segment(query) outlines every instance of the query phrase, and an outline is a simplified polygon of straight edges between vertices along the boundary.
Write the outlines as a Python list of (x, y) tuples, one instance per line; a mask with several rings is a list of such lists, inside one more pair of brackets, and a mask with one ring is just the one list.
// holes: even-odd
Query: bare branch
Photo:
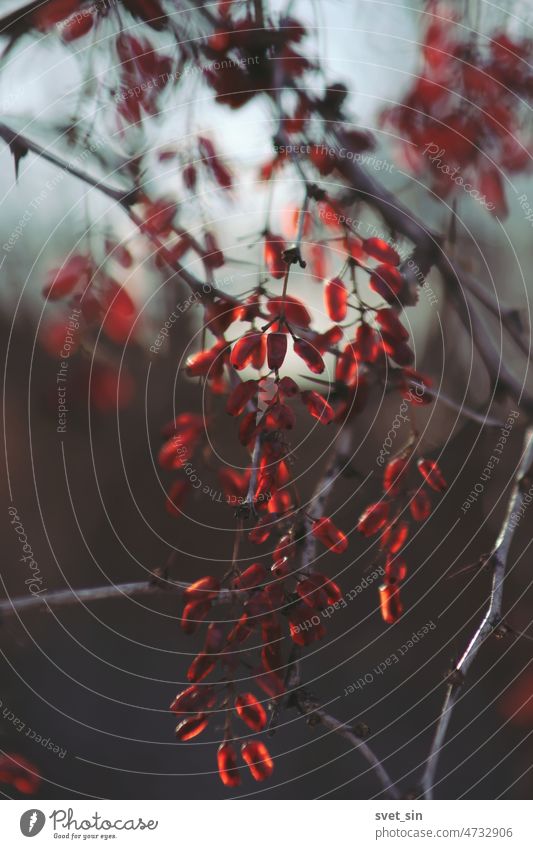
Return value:
[[(163, 592), (176, 591), (180, 593), (190, 585), (185, 582), (173, 581), (155, 576), (152, 580), (147, 581), (112, 584), (92, 588), (56, 590), (37, 595), (29, 594), (23, 597), (10, 598), (0, 601), (0, 622), (3, 618), (29, 610), (42, 611), (75, 604), (126, 597), (153, 595)], [(226, 590), (221, 590), (215, 603), (224, 603), (230, 599), (230, 593)]]
[(492, 585), (489, 606), (482, 621), (457, 664), (452, 671), (450, 681), (422, 778), (421, 785), (424, 797), (429, 799), (433, 797), (433, 790), (439, 758), (445, 744), (445, 740), (454, 707), (458, 700), (460, 686), (486, 638), (491, 635), (501, 621), (504, 581), (509, 551), (516, 525), (513, 520), (513, 514), (520, 510), (523, 504), (527, 484), (532, 485), (531, 475), (533, 468), (533, 428), (529, 428), (526, 432), (522, 457), (515, 479), (506, 514), (502, 527), (488, 562), (493, 571)]
[(356, 734), (351, 726), (338, 720), (317, 706), (314, 700), (299, 691), (295, 696), (295, 703), (298, 710), (309, 717), (311, 721), (322, 725), (333, 733), (337, 733), (345, 739), (366, 759), (386, 793), (393, 799), (399, 799), (400, 795), (397, 788), (379, 759), (368, 744)]

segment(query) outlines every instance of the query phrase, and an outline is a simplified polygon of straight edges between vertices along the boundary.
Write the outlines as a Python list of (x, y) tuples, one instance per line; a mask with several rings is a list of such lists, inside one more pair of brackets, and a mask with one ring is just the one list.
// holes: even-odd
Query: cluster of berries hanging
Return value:
[[(436, 461), (421, 458), (416, 462), (412, 446), (408, 447), (402, 454), (388, 462), (384, 470), (383, 483), (384, 496), (380, 501), (369, 505), (360, 516), (357, 526), (358, 531), (367, 538), (380, 534), (380, 553), (384, 561), (384, 580), (379, 589), (381, 614), (384, 621), (389, 624), (395, 623), (404, 611), (400, 593), (400, 585), (407, 575), (407, 565), (402, 553), (410, 532), (410, 519), (418, 523), (424, 522), (430, 515), (432, 507), (428, 489), (441, 493), (448, 487)], [(416, 465), (419, 474), (416, 481), (412, 481), (411, 470)], [(420, 475), (424, 483), (420, 483)]]
[[(200, 289), (205, 347), (189, 355), (184, 370), (188, 378), (198, 378), (211, 394), (224, 397), (225, 413), (238, 420), (237, 437), (247, 457), (243, 472), (227, 467), (217, 471), (227, 503), (236, 507), (238, 542), (245, 533), (250, 544), (270, 547), (241, 571), (235, 560), (226, 575), (199, 577), (184, 593), (181, 626), (186, 635), (205, 628), (204, 646), (188, 668), (189, 686), (172, 701), (178, 741), (191, 740), (223, 716), (223, 739), (216, 758), (221, 779), (227, 787), (239, 786), (244, 765), (258, 782), (271, 776), (274, 762), (260, 736), (243, 741), (238, 755), (239, 721), (258, 736), (268, 727), (268, 713), (250, 684), (261, 691), (263, 701), (272, 707), (288, 691), (294, 653), (325, 637), (324, 611), (342, 598), (339, 586), (303, 559), (309, 535), (335, 555), (348, 548), (349, 538), (329, 517), (304, 509), (293, 474), (290, 438), (300, 409), (322, 426), (347, 427), (364, 410), (372, 389), (404, 393), (412, 405), (432, 402), (431, 380), (415, 369), (409, 332), (401, 321), (402, 309), (417, 300), (411, 284), (403, 274), (399, 251), (383, 237), (365, 237), (346, 221), (340, 203), (304, 176), (305, 201), (278, 234), (268, 222), (262, 235), (263, 267), (256, 285), (236, 299), (196, 279), (180, 263), (201, 265), (209, 285), (227, 261), (214, 233), (203, 227), (196, 236), (179, 224), (181, 207), (171, 198), (150, 196), (141, 188), (142, 156), (125, 165), (134, 186), (123, 205), (151, 248), (155, 270), (171, 269)], [(297, 174), (343, 177), (336, 150), (320, 141), (341, 128), (347, 153), (355, 154), (374, 146), (368, 132), (346, 129), (343, 106), (348, 90), (338, 83), (320, 95), (294, 83), (314, 66), (294, 49), (305, 36), (305, 28), (291, 18), (261, 25), (240, 10), (233, 21), (231, 2), (217, 4), (218, 25), (192, 48), (217, 61), (218, 70), (205, 69), (205, 79), (219, 102), (236, 109), (263, 91), (268, 99), (281, 86), (294, 93), (292, 113), (282, 114), (274, 141), (275, 155), (261, 168), (259, 179), (267, 180), (295, 163), (280, 141), (303, 142)], [(90, 350), (102, 336), (110, 349), (136, 340), (143, 326), (136, 303), (123, 286), (136, 261), (128, 249), (108, 237), (101, 257), (75, 255), (51, 273), (43, 293), (47, 299), (80, 309), (77, 343)], [(401, 554), (409, 532), (405, 511), (417, 522), (426, 520), (431, 508), (426, 488), (442, 491), (446, 487), (436, 463), (423, 459), (417, 463), (425, 485), (408, 487), (408, 478), (415, 461), (411, 448), (386, 466), (384, 499), (366, 509), (356, 527), (364, 537), (380, 533), (385, 579), (380, 591), (383, 620), (393, 623), (403, 611), (398, 588), (407, 571)], [(116, 39), (119, 71), (115, 94), (116, 111), (122, 124), (138, 124), (158, 111), (158, 98), (176, 77), (172, 61), (145, 37), (122, 33)], [(158, 464), (172, 474), (165, 507), (172, 517), (182, 517), (193, 489), (188, 471), (196, 455), (209, 456), (205, 416), (182, 411), (164, 429)], [(201, 179), (214, 181), (222, 192), (231, 194), (233, 175), (210, 137), (197, 136), (194, 150), (161, 149), (157, 159), (177, 166), (184, 196), (192, 200)], [(98, 21), (95, 9), (82, 26), (70, 18), (75, 5), (57, 0), (35, 12), (34, 24), (46, 31), (60, 23), (64, 41), (80, 37)], [(328, 327), (316, 331), (309, 306), (289, 291), (291, 267), (307, 267), (310, 279), (321, 284)], [(167, 21), (158, 0), (128, 0), (125, 7), (156, 29)], [(121, 403), (118, 376), (106, 362), (107, 375), (92, 401), (103, 408)], [(45, 348), (59, 356), (65, 317), (46, 329)], [(291, 359), (305, 369), (306, 387), (282, 372)], [(340, 251), (345, 262), (331, 274), (332, 252), (337, 263)], [(230, 611), (223, 622), (213, 618), (220, 606)], [(155, 78), (162, 80), (159, 86), (145, 84)], [(209, 419), (219, 414), (213, 402)]]
[[(187, 676), (192, 685), (176, 697), (171, 709), (181, 717), (176, 732), (179, 740), (188, 740), (205, 730), (211, 717), (225, 713), (224, 738), (218, 753), (219, 773), (224, 784), (234, 787), (241, 781), (232, 721), (236, 716), (257, 733), (265, 729), (268, 714), (252, 692), (237, 693), (239, 666), (244, 665), (247, 683), (251, 675), (267, 701), (279, 700), (286, 689), (290, 657), (281, 652), (286, 635), (300, 649), (324, 638), (326, 631), (322, 612), (341, 598), (341, 591), (335, 583), (303, 561), (303, 540), (310, 533), (332, 553), (341, 554), (348, 548), (348, 537), (328, 517), (311, 515), (302, 510), (291, 472), (289, 434), (296, 422), (294, 403), (299, 398), (307, 412), (323, 425), (343, 425), (364, 407), (369, 385), (393, 379), (393, 387), (402, 391), (415, 384), (419, 391), (408, 396), (412, 403), (423, 404), (432, 400), (425, 392), (430, 380), (409, 367), (415, 357), (408, 343), (409, 335), (400, 320), (398, 297), (405, 285), (396, 250), (381, 238), (362, 239), (351, 233), (351, 251), (338, 275), (324, 282), (325, 311), (332, 322), (344, 322), (353, 308), (353, 338), (338, 348), (347, 328), (336, 323), (321, 334), (312, 330), (308, 307), (287, 292), (294, 253), (281, 238), (264, 238), (266, 276), (284, 282), (281, 297), (269, 293), (264, 279), (242, 307), (216, 301), (207, 308), (206, 324), (216, 341), (188, 358), (186, 374), (203, 379), (213, 392), (226, 394), (225, 413), (240, 418), (238, 436), (249, 455), (249, 465), (242, 474), (226, 467), (218, 476), (229, 503), (238, 503), (239, 534), (249, 520), (248, 541), (261, 547), (269, 539), (274, 551), (270, 568), (258, 560), (241, 571), (235, 565), (221, 580), (212, 575), (201, 578), (185, 591), (181, 628), (191, 634), (211, 615), (216, 604), (230, 605), (232, 626), (212, 620), (208, 626), (203, 649), (192, 661)], [(356, 527), (365, 537), (381, 531), (381, 548), (386, 559), (381, 609), (386, 622), (396, 621), (401, 612), (399, 585), (407, 570), (399, 556), (410, 530), (401, 513), (406, 504), (416, 522), (428, 517), (431, 505), (425, 488), (407, 488), (407, 474), (413, 459), (412, 450), (388, 465), (385, 474), (386, 499), (366, 510)], [(164, 430), (165, 440), (159, 455), (160, 465), (177, 475), (168, 494), (167, 509), (176, 516), (183, 509), (190, 487), (183, 469), (204, 442), (205, 421), (192, 413), (182, 413)], [(307, 365), (310, 380), (326, 371), (325, 357), (334, 356), (333, 382), (325, 381), (327, 393), (301, 388), (291, 376), (281, 375), (291, 338), (294, 353)], [(269, 777), (273, 763), (263, 742), (254, 740), (243, 743), (242, 756), (257, 781)], [(441, 491), (445, 484), (436, 464), (423, 459), (417, 464), (427, 486)], [(359, 273), (365, 276), (371, 290), (386, 302), (372, 307), (360, 297)], [(225, 335), (236, 321), (252, 325), (232, 343)], [(261, 374), (241, 381), (240, 373), (247, 368)], [(218, 672), (218, 684), (203, 683)], [(349, 274), (350, 286), (342, 279)]]
[(385, 110), (382, 121), (401, 139), (403, 160), (415, 173), (430, 173), (433, 182), (432, 189), (441, 196), (448, 196), (458, 184), (484, 203), (490, 211), (502, 217), (507, 213), (504, 184), (504, 173), (515, 174), (530, 168), (530, 152), (533, 139), (526, 104), (531, 104), (533, 96), (532, 47), (530, 37), (510, 37), (506, 32), (496, 31), (481, 40), (478, 33), (461, 25), (460, 16), (451, 4), (439, 1), (428, 3), (429, 19), (422, 46), (423, 69), (408, 91), (402, 103)]

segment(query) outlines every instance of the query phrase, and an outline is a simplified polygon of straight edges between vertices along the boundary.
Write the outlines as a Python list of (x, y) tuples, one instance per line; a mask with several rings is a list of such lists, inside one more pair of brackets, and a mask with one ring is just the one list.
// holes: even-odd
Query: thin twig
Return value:
[(513, 515), (522, 508), (527, 485), (532, 486), (533, 452), (533, 428), (529, 428), (526, 432), (522, 457), (517, 472), (504, 521), (488, 562), (493, 571), (492, 585), (489, 606), (479, 626), (460, 659), (452, 671), (446, 695), (421, 781), (421, 787), (425, 798), (429, 799), (433, 797), (433, 789), (440, 755), (444, 747), (447, 732), (455, 705), (458, 700), (460, 687), (480, 648), (486, 639), (500, 623), (502, 614), (502, 605), (505, 573), (510, 548), (516, 526)]
[[(172, 581), (162, 578), (155, 577), (151, 581), (132, 582), (106, 585), (92, 588), (55, 590), (37, 595), (28, 594), (27, 596), (11, 598), (0, 601), (0, 621), (4, 618), (29, 610), (43, 611), (48, 609), (89, 602), (125, 597), (152, 595), (163, 592), (177, 591), (180, 593), (190, 585), (186, 582)], [(222, 589), (214, 603), (224, 603), (230, 599), (230, 592)]]
[(382, 786), (385, 793), (394, 799), (399, 799), (400, 795), (397, 788), (379, 759), (368, 744), (356, 734), (351, 726), (338, 720), (317, 706), (314, 700), (299, 691), (295, 698), (295, 705), (301, 713), (310, 717), (315, 722), (322, 725), (332, 732), (337, 733), (349, 742), (354, 749), (358, 751), (366, 759)]

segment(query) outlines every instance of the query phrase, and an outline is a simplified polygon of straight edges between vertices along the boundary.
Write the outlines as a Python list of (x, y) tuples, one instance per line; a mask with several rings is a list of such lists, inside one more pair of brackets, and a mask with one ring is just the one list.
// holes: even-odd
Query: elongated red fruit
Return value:
[(427, 493), (423, 490), (419, 490), (413, 497), (409, 505), (411, 514), (414, 520), (420, 522), (426, 520), (429, 516), (431, 512), (431, 501)]
[(382, 618), (388, 624), (392, 624), (399, 619), (403, 612), (403, 605), (400, 596), (400, 590), (398, 585), (392, 585), (384, 584), (379, 587), (380, 606)]
[(379, 353), (378, 341), (376, 331), (369, 325), (365, 321), (357, 327), (353, 349), (357, 358), (363, 362), (370, 363), (375, 362)]
[(328, 424), (334, 419), (334, 413), (333, 409), (326, 399), (314, 390), (309, 390), (301, 393), (301, 398), (311, 416), (318, 420), (323, 424)]
[(270, 332), (267, 337), (267, 358), (268, 368), (271, 370), (279, 370), (283, 364), (286, 355), (287, 347), (287, 336), (285, 333), (277, 332)]
[(241, 780), (240, 773), (237, 764), (237, 754), (233, 745), (227, 742), (220, 745), (217, 752), (217, 763), (219, 775), (222, 782), (225, 786), (232, 787), (240, 786)]
[(187, 679), (192, 683), (198, 683), (210, 674), (216, 665), (216, 661), (209, 655), (201, 651), (194, 659), (189, 668), (187, 675)]
[(263, 781), (271, 776), (274, 768), (274, 763), (265, 744), (259, 741), (248, 741), (242, 744), (241, 751), (242, 756), (249, 768), (253, 778), (257, 781)]
[(197, 601), (202, 601), (211, 600), (217, 597), (220, 587), (218, 579), (213, 576), (204, 576), (191, 584), (183, 590), (183, 598), (186, 603)]
[(54, 269), (49, 272), (46, 284), (43, 290), (43, 296), (51, 300), (56, 300), (65, 297), (71, 293), (78, 283), (81, 289), (85, 287), (91, 267), (91, 262), (87, 256), (79, 255), (74, 255), (59, 268)]
[(366, 254), (383, 263), (396, 266), (400, 263), (400, 257), (397, 251), (383, 239), (374, 237), (363, 240), (362, 247)]
[(292, 607), (288, 615), (291, 638), (295, 644), (304, 647), (321, 640), (325, 636), (326, 630), (322, 619), (316, 610), (302, 601), (299, 604)]
[(409, 526), (407, 522), (403, 521), (399, 521), (386, 528), (382, 535), (381, 542), (382, 548), (386, 549), (392, 554), (399, 552), (405, 543), (409, 533)]
[(365, 536), (371, 536), (375, 534), (386, 525), (389, 515), (389, 505), (385, 502), (377, 502), (369, 505), (361, 515), (358, 521), (357, 529)]
[(280, 393), (284, 396), (288, 398), (297, 395), (299, 391), (298, 386), (292, 378), (285, 376), (280, 381), (278, 385), (278, 389)]
[(373, 271), (370, 277), (370, 287), (385, 300), (389, 303), (393, 303), (403, 287), (404, 281), (400, 272), (392, 265), (383, 264), (376, 267)]
[(335, 381), (350, 386), (355, 383), (358, 373), (358, 365), (356, 352), (354, 343), (348, 343), (345, 347), (343, 352), (337, 359), (335, 371)]
[(255, 331), (246, 334), (234, 344), (230, 357), (230, 361), (235, 369), (241, 370), (251, 363), (255, 367), (261, 367), (264, 361), (265, 349), (265, 342), (263, 334)]
[(200, 624), (206, 617), (211, 607), (211, 603), (208, 599), (203, 601), (194, 601), (186, 604), (182, 614), (180, 622), (183, 632), (187, 634), (191, 634), (195, 632)]
[(266, 304), (267, 310), (272, 317), (277, 317), (283, 314), (289, 323), (305, 328), (309, 327), (311, 321), (311, 317), (305, 305), (301, 300), (289, 295), (285, 295), (285, 297), (278, 297), (270, 298)]
[(215, 377), (217, 365), (220, 369), (223, 363), (223, 357), (222, 353), (227, 344), (223, 341), (221, 341), (211, 348), (203, 350), (189, 357), (186, 363), (186, 372), (190, 377), (207, 376), (211, 376), (211, 371)]
[(313, 520), (312, 525), (312, 532), (315, 537), (332, 552), (340, 554), (346, 550), (348, 545), (348, 540), (345, 534), (335, 526), (331, 519), (323, 516), (322, 518)]
[(226, 410), (229, 415), (236, 416), (241, 414), (252, 398), (257, 394), (258, 384), (257, 380), (249, 380), (238, 384), (228, 397), (226, 405)]
[(391, 308), (383, 308), (376, 312), (375, 317), (381, 328), (386, 331), (399, 342), (409, 340), (409, 334), (399, 319), (396, 311)]
[(311, 371), (316, 374), (319, 374), (323, 372), (325, 368), (325, 364), (318, 350), (310, 343), (303, 339), (298, 339), (294, 341), (294, 351), (306, 364)]
[(181, 741), (186, 741), (192, 739), (202, 733), (208, 725), (208, 717), (204, 714), (198, 714), (197, 716), (183, 719), (176, 727), (175, 732), (177, 739)]
[(324, 289), (324, 299), (327, 312), (331, 320), (335, 322), (339, 322), (344, 320), (347, 313), (348, 291), (344, 283), (340, 278), (336, 277), (327, 282)]
[(244, 590), (254, 589), (260, 586), (266, 581), (267, 575), (265, 567), (259, 563), (253, 563), (248, 567), (238, 576), (233, 581), (233, 585), (235, 589)]
[(383, 483), (385, 492), (391, 496), (396, 496), (403, 488), (408, 467), (408, 459), (400, 457), (389, 461), (384, 471)]
[(283, 259), (283, 253), (286, 247), (283, 239), (279, 236), (269, 233), (265, 233), (264, 256), (265, 265), (270, 275), (276, 279), (282, 279), (287, 271), (287, 265)]
[(296, 587), (296, 591), (305, 604), (318, 610), (324, 610), (328, 605), (336, 603), (342, 595), (339, 588), (334, 582), (330, 581), (321, 574), (316, 573), (310, 575), (299, 582)]
[(177, 694), (170, 706), (170, 710), (177, 715), (195, 714), (211, 708), (215, 705), (216, 697), (212, 685), (204, 686), (193, 685)]
[(165, 504), (166, 511), (172, 516), (181, 516), (183, 507), (188, 493), (191, 489), (191, 485), (189, 481), (180, 479), (173, 483), (168, 492)]
[(446, 490), (447, 484), (436, 461), (428, 460), (422, 458), (418, 460), (418, 469), (428, 485), (434, 490), (440, 492)]
[(260, 519), (254, 528), (249, 532), (248, 539), (255, 544), (261, 544), (267, 540), (270, 535), (272, 528), (272, 521), (271, 517), (267, 516)]
[(391, 585), (403, 581), (407, 574), (407, 566), (404, 560), (395, 556), (388, 555), (385, 564), (385, 583)]
[(249, 692), (238, 695), (235, 701), (235, 708), (238, 715), (253, 731), (259, 732), (265, 728), (267, 720), (267, 716), (263, 707), (253, 695)]

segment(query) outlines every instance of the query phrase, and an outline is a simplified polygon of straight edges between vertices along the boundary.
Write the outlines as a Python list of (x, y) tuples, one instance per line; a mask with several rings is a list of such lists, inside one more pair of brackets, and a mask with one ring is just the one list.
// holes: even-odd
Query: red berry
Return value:
[(312, 534), (325, 546), (334, 553), (342, 553), (348, 548), (348, 540), (346, 536), (341, 530), (336, 527), (330, 518), (324, 517), (322, 518), (313, 520), (312, 525)]
[(169, 709), (177, 715), (181, 715), (193, 713), (196, 714), (201, 711), (212, 708), (215, 705), (216, 697), (212, 686), (201, 686), (193, 685), (178, 693), (171, 704)]
[(372, 363), (376, 361), (379, 353), (379, 349), (376, 331), (369, 325), (365, 321), (357, 327), (353, 349), (357, 359), (367, 363)]
[(206, 601), (216, 598), (220, 589), (220, 583), (214, 576), (204, 576), (193, 583), (183, 590), (183, 598), (186, 603), (197, 601)]
[(407, 574), (407, 567), (404, 560), (394, 556), (388, 555), (385, 564), (385, 584), (393, 584), (398, 583), (404, 580)]
[(267, 361), (269, 369), (277, 371), (283, 364), (286, 355), (287, 347), (287, 336), (285, 333), (277, 332), (270, 332), (267, 337)]
[(385, 502), (378, 502), (368, 506), (359, 518), (357, 527), (360, 533), (367, 537), (376, 534), (380, 529), (384, 527), (387, 522), (389, 515), (389, 505)]
[(385, 492), (390, 496), (396, 496), (403, 488), (408, 467), (408, 459), (401, 457), (390, 461), (385, 468), (383, 481)]
[(259, 741), (246, 741), (241, 748), (241, 753), (244, 760), (249, 768), (253, 778), (257, 781), (263, 781), (271, 776), (274, 768), (274, 764), (272, 759), (265, 744)]
[(257, 394), (258, 382), (254, 380), (249, 380), (238, 384), (228, 397), (226, 405), (226, 410), (229, 415), (235, 416), (240, 415), (251, 400)]
[(251, 693), (245, 693), (238, 696), (235, 701), (235, 708), (238, 715), (253, 731), (259, 732), (265, 728), (267, 721), (267, 716), (263, 707)]
[(323, 424), (328, 424), (334, 419), (334, 411), (330, 404), (320, 394), (313, 390), (309, 390), (301, 393), (302, 400), (311, 415)]
[(354, 343), (348, 343), (345, 347), (343, 352), (337, 359), (335, 374), (335, 382), (351, 386), (355, 383), (358, 375), (358, 365), (355, 347)]
[(325, 286), (324, 293), (324, 297), (326, 309), (331, 320), (335, 322), (340, 322), (344, 320), (347, 313), (348, 291), (344, 283), (340, 278), (336, 277), (328, 281)]
[(259, 563), (253, 563), (238, 576), (233, 581), (234, 588), (240, 590), (248, 590), (258, 588), (266, 581), (267, 575), (265, 567)]
[(296, 645), (302, 646), (306, 646), (320, 640), (325, 636), (326, 630), (322, 619), (315, 609), (303, 602), (300, 603), (291, 608), (288, 616), (290, 629), (290, 634), (291, 638)]
[(226, 342), (222, 340), (215, 344), (212, 348), (203, 350), (189, 357), (186, 363), (186, 372), (191, 377), (206, 376), (215, 377), (223, 366), (223, 352), (226, 347)]
[(202, 651), (194, 659), (189, 668), (187, 675), (188, 680), (193, 683), (198, 683), (210, 674), (216, 665), (216, 661), (212, 657)]
[(186, 497), (191, 488), (191, 483), (187, 480), (178, 480), (173, 483), (168, 492), (165, 507), (166, 511), (172, 516), (181, 516)]
[(421, 488), (413, 497), (409, 505), (411, 514), (414, 520), (420, 522), (426, 520), (429, 516), (431, 512), (431, 501), (427, 493)]
[(251, 364), (254, 368), (259, 368), (264, 364), (266, 343), (263, 334), (256, 331), (250, 331), (235, 343), (231, 352), (230, 361), (235, 369), (240, 370)]
[(403, 612), (403, 605), (401, 601), (399, 586), (395, 585), (382, 584), (379, 589), (381, 614), (384, 621), (388, 624), (392, 624), (399, 619)]
[(383, 239), (374, 237), (363, 240), (362, 247), (366, 254), (383, 263), (395, 266), (399, 265), (400, 261), (400, 257), (397, 251)]
[(240, 773), (237, 764), (237, 754), (233, 745), (229, 743), (222, 743), (219, 747), (217, 753), (217, 762), (219, 775), (222, 782), (225, 786), (232, 787), (240, 786), (241, 780)]
[(266, 305), (268, 311), (271, 316), (276, 318), (284, 315), (289, 323), (305, 328), (309, 327), (311, 321), (311, 317), (305, 305), (298, 299), (289, 295), (285, 295), (285, 298), (277, 297), (269, 299)]
[(294, 342), (294, 351), (306, 364), (311, 371), (316, 374), (319, 374), (323, 372), (325, 368), (325, 364), (319, 352), (312, 344), (303, 339), (296, 339)]
[(198, 714), (197, 716), (183, 719), (176, 727), (175, 732), (177, 739), (181, 741), (187, 741), (197, 736), (203, 732), (207, 726), (208, 722), (208, 719), (205, 714)]
[(428, 460), (422, 458), (418, 460), (418, 469), (428, 485), (434, 490), (440, 492), (446, 490), (447, 484), (436, 461)]
[(270, 275), (277, 279), (282, 279), (285, 275), (288, 266), (283, 259), (283, 253), (286, 247), (282, 238), (271, 233), (266, 233), (264, 245), (264, 259), (265, 265)]
[(299, 391), (298, 386), (294, 380), (287, 376), (281, 379), (278, 385), (278, 389), (281, 394), (288, 398), (297, 395)]
[(403, 521), (399, 521), (386, 528), (381, 539), (381, 547), (388, 550), (392, 554), (399, 552), (407, 539), (409, 532), (409, 525)]
[(370, 287), (385, 300), (389, 303), (393, 303), (403, 287), (404, 281), (400, 272), (392, 265), (383, 264), (376, 267), (373, 271), (370, 277)]
[(409, 334), (400, 321), (397, 312), (391, 308), (384, 308), (377, 311), (375, 315), (376, 320), (383, 330), (384, 330), (399, 342), (409, 340)]
[(208, 599), (201, 601), (194, 601), (186, 604), (182, 614), (180, 622), (182, 630), (187, 634), (191, 634), (195, 632), (200, 624), (205, 619), (209, 612), (211, 607), (211, 603)]

